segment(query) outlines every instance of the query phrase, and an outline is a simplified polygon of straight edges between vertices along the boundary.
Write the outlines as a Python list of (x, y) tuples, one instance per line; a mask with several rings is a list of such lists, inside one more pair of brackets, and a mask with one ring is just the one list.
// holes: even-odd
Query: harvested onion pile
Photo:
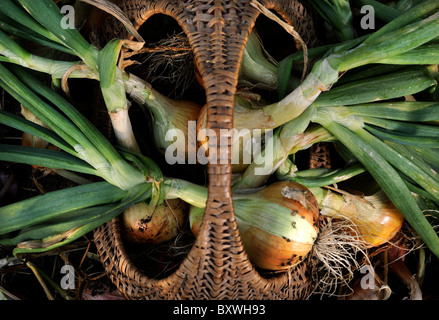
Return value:
[[(401, 13), (396, 17), (389, 17), (382, 28), (357, 38), (352, 22), (352, 12), (348, 1), (310, 1), (334, 37), (326, 45), (299, 52), (289, 52), (276, 61), (264, 46), (263, 38), (254, 31), (250, 36), (243, 56), (235, 102), (232, 158), (234, 183), (231, 187), (236, 218), (246, 253), (257, 268), (272, 271), (281, 271), (292, 268), (306, 259), (330, 257), (332, 248), (320, 242), (320, 220), (344, 220), (352, 223), (347, 243), (367, 249), (387, 245), (401, 231), (405, 221), (418, 235), (433, 254), (439, 257), (439, 237), (430, 220), (422, 213), (426, 209), (436, 213), (439, 202), (439, 126), (439, 108), (437, 84), (439, 76), (439, 0), (415, 4), (397, 0), (391, 11)], [(77, 186), (13, 203), (0, 208), (0, 244), (14, 247), (14, 254), (49, 251), (72, 242), (120, 214), (124, 239), (147, 245), (170, 242), (189, 226), (195, 238), (204, 222), (203, 217), (208, 191), (201, 181), (209, 158), (206, 97), (172, 99), (127, 67), (133, 62), (120, 60), (121, 51), (133, 58), (142, 50), (143, 42), (112, 39), (101, 50), (92, 45), (75, 29), (60, 29), (61, 13), (53, 0), (2, 0), (0, 12), (0, 86), (22, 105), (26, 116), (22, 117), (0, 110), (0, 123), (24, 132), (23, 145), (0, 144), (0, 160), (56, 169), (76, 173)], [(114, 131), (115, 143), (110, 142), (96, 127), (62, 92), (68, 78), (95, 80), (99, 87)], [(309, 150), (321, 143), (329, 144), (335, 160), (328, 168), (308, 168)], [(58, 60), (30, 53), (18, 38), (69, 56), (69, 60)], [(30, 69), (49, 77), (56, 88), (50, 87), (30, 73)], [(195, 68), (193, 89), (203, 93), (203, 83)], [(131, 105), (150, 116), (135, 118), (128, 112)], [(189, 171), (184, 165), (191, 165), (194, 171)]]

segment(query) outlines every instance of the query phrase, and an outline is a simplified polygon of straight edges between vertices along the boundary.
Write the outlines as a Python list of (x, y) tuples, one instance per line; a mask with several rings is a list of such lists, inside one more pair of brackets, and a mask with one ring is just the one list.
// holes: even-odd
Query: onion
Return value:
[[(318, 234), (318, 218), (319, 214), (317, 201), (311, 192), (306, 187), (294, 182), (284, 181), (274, 183), (251, 194), (238, 194), (234, 195), (235, 214), (244, 248), (253, 264), (260, 268), (268, 270), (285, 270), (303, 261), (311, 250)], [(197, 236), (201, 226), (204, 208), (191, 207), (189, 218), (192, 232)]]
[(155, 206), (150, 206), (144, 202), (142, 202), (127, 209), (122, 216), (121, 230), (125, 239), (131, 242), (138, 243), (143, 243), (158, 244), (172, 239), (178, 235), (183, 228), (187, 218), (187, 204), (183, 201), (179, 199), (172, 199), (166, 201), (162, 204)]
[(358, 234), (367, 245), (371, 247), (377, 247), (389, 241), (396, 235), (403, 225), (404, 218), (401, 213), (387, 197), (382, 190), (379, 191), (372, 195), (363, 197), (363, 198), (345, 192), (341, 194), (325, 189), (311, 188), (312, 192), (316, 195), (321, 211), (319, 212), (323, 215), (341, 219), (350, 219), (355, 225), (358, 230)]

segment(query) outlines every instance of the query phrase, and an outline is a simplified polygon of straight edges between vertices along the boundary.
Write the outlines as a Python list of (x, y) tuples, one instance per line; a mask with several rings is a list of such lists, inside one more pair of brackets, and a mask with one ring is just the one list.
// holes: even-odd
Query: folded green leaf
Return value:
[(371, 78), (354, 81), (321, 93), (313, 105), (316, 107), (327, 106), (351, 105), (372, 102), (379, 100), (386, 100), (401, 97), (408, 95), (417, 93), (437, 84), (435, 80), (429, 73), (425, 67), (414, 67), (400, 71)]
[[(69, 243), (90, 232), (104, 223), (110, 220), (118, 215), (128, 208), (138, 203), (147, 199), (151, 196), (151, 184), (145, 183), (145, 184), (136, 186), (127, 193), (119, 203), (114, 204), (107, 206), (102, 206), (98, 209), (88, 211), (88, 219), (77, 221), (77, 226), (70, 229), (59, 234), (53, 234), (45, 238), (20, 243), (14, 250), (12, 254), (16, 255), (20, 253), (43, 252), (54, 249)], [(60, 230), (67, 228), (66, 222), (62, 222), (57, 226), (52, 226)], [(49, 230), (43, 228), (39, 230), (41, 236), (49, 233)]]
[[(349, 112), (368, 120), (379, 121), (378, 119), (386, 119), (396, 121), (398, 120), (403, 121), (417, 121), (422, 122), (439, 120), (439, 104), (434, 102), (403, 101), (399, 101), (397, 102), (382, 102), (363, 104), (353, 105), (348, 107)], [(369, 122), (378, 125), (376, 122)]]
[(422, 136), (418, 134), (416, 135), (411, 134), (407, 133), (396, 132), (383, 129), (378, 127), (372, 126), (366, 124), (364, 127), (369, 132), (383, 140), (387, 140), (392, 142), (396, 142), (403, 145), (409, 145), (430, 148), (439, 148), (439, 137), (426, 136)]
[[(322, 187), (339, 183), (347, 180), (359, 174), (366, 172), (366, 170), (363, 165), (357, 164), (341, 169), (331, 170), (325, 174), (321, 174), (315, 177), (303, 176), (304, 172), (296, 172), (296, 175), (278, 176), (279, 180), (284, 180), (293, 181), (303, 185), (308, 188), (318, 187)], [(308, 171), (315, 170), (316, 169), (311, 169)]]
[[(127, 102), (124, 84), (122, 81), (116, 81), (118, 71), (117, 64), (122, 46), (122, 41), (119, 39), (112, 39), (99, 54), (98, 62), (99, 70), (100, 84), (106, 106), (109, 112), (116, 112), (120, 109), (127, 109)], [(121, 74), (119, 74), (119, 79), (122, 79)]]
[(76, 151), (65, 141), (57, 134), (51, 130), (48, 129), (33, 122), (17, 116), (13, 114), (0, 110), (0, 123), (40, 138), (50, 143), (71, 154), (76, 156)]
[(0, 144), (0, 161), (6, 161), (34, 165), (50, 168), (69, 170), (81, 173), (97, 175), (96, 170), (84, 161), (79, 159), (76, 157), (60, 151), (30, 147), (10, 145)]
[(119, 201), (128, 195), (128, 192), (112, 185), (106, 182), (99, 182), (55, 191), (18, 202), (0, 208), (0, 235), (14, 231), (20, 230), (26, 227), (46, 221), (64, 213), (85, 208)]

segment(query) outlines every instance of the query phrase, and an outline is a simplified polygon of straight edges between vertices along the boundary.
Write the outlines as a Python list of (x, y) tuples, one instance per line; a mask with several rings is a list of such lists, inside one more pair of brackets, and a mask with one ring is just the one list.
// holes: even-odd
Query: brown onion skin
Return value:
[[(260, 191), (266, 199), (289, 208), (292, 212), (296, 212), (310, 223), (318, 231), (319, 212), (319, 208), (318, 203), (314, 195), (309, 189), (302, 185), (298, 183), (291, 181), (282, 181), (271, 184)], [(283, 196), (278, 196), (282, 194), (282, 190), (286, 187), (296, 189), (302, 193), (304, 197), (304, 202), (303, 204), (298, 201), (298, 199), (290, 198)]]
[[(255, 226), (251, 226), (246, 222), (240, 228), (240, 235), (246, 252), (253, 264), (259, 268), (274, 271), (286, 270), (298, 264), (305, 259), (312, 248), (312, 244), (298, 242), (272, 234)], [(318, 231), (319, 210), (317, 201), (311, 191), (302, 185), (289, 181), (281, 181), (269, 185), (255, 193), (264, 199), (283, 206), (291, 210), (291, 215), (298, 215), (302, 217)], [(286, 187), (297, 190), (302, 197), (302, 203), (293, 197), (289, 198), (282, 195), (282, 190)], [(191, 229), (193, 234), (197, 236), (201, 226), (203, 215), (199, 213), (192, 222)], [(238, 219), (238, 226), (240, 224)]]
[(379, 213), (374, 212), (370, 212), (370, 215), (366, 218), (359, 216), (352, 217), (352, 220), (356, 223), (359, 233), (370, 247), (377, 247), (390, 241), (400, 230), (404, 222), (404, 217), (389, 199), (388, 199)]
[(147, 206), (146, 204), (140, 204), (142, 209), (140, 212), (132, 216), (130, 216), (124, 213), (121, 220), (121, 229), (124, 239), (133, 243), (139, 243), (158, 244), (175, 238), (182, 229), (187, 221), (188, 209), (187, 203), (179, 199), (166, 200), (163, 204), (158, 205), (155, 209), (151, 206)]
[(288, 240), (272, 234), (258, 228), (251, 228), (243, 232), (240, 233), (246, 252), (253, 263), (261, 269), (272, 270), (284, 270), (296, 265), (304, 259), (310, 251), (313, 245)]

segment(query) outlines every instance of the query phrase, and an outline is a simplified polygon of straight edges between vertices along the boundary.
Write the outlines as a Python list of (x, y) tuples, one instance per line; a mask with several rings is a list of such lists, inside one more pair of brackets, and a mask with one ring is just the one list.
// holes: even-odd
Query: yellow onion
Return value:
[(156, 90), (148, 83), (132, 74), (131, 73), (125, 82), (125, 89), (134, 102), (148, 110), (150, 113), (152, 122), (151, 125), (154, 141), (157, 151), (163, 155), (172, 154), (177, 153), (171, 157), (178, 163), (186, 163), (188, 159), (188, 154), (196, 150), (196, 123), (202, 106), (197, 103), (192, 101), (182, 100), (174, 100), (167, 97)]
[(348, 219), (352, 221), (358, 230), (358, 234), (367, 245), (371, 247), (377, 247), (389, 241), (396, 235), (403, 225), (404, 217), (400, 212), (381, 190), (372, 195), (363, 197), (356, 196), (348, 193), (338, 193), (327, 189), (319, 188), (311, 188), (312, 192), (316, 195), (322, 215), (330, 216), (336, 218)]
[(150, 206), (144, 202), (140, 203), (129, 208), (123, 212), (121, 226), (122, 233), (125, 239), (131, 242), (138, 243), (143, 243), (158, 244), (172, 239), (178, 235), (183, 228), (187, 220), (187, 204), (183, 201), (179, 199), (172, 199), (166, 201), (162, 204), (155, 206)]
[[(233, 198), (236, 218), (245, 250), (253, 264), (261, 269), (272, 270), (285, 270), (303, 261), (311, 250), (318, 233), (318, 218), (319, 214), (317, 201), (312, 193), (305, 187), (297, 183), (288, 181), (274, 183), (250, 194), (235, 194)], [(191, 207), (189, 218), (192, 232), (197, 236), (202, 222), (204, 208)]]

